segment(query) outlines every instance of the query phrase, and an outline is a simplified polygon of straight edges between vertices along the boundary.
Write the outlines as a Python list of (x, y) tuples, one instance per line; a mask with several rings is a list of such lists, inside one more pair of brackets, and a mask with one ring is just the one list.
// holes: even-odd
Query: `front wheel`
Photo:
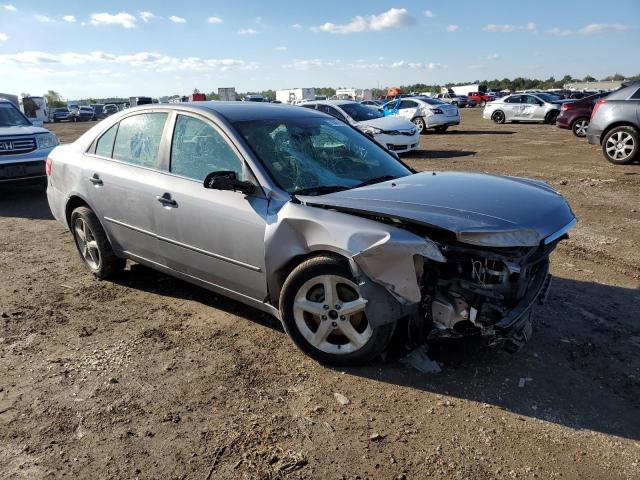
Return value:
[(87, 268), (97, 277), (101, 279), (107, 278), (115, 273), (124, 269), (125, 261), (117, 257), (113, 251), (105, 233), (97, 217), (93, 211), (87, 207), (78, 207), (71, 213), (70, 226), (78, 251)]
[(417, 117), (412, 120), (412, 121), (416, 127), (419, 133), (422, 134), (426, 132), (426, 125), (423, 117)]
[(382, 353), (390, 340), (395, 324), (391, 323), (376, 327), (370, 325), (364, 312), (368, 300), (362, 297), (349, 269), (337, 258), (326, 256), (319, 256), (308, 260), (299, 265), (288, 277), (283, 287), (280, 302), (280, 311), (285, 330), (297, 346), (305, 353), (321, 363), (346, 366), (360, 364), (373, 359)]
[(586, 137), (587, 131), (589, 124), (589, 118), (580, 118), (575, 121), (572, 125), (572, 131), (575, 136), (580, 137)]
[(486, 105), (486, 101), (484, 100), (483, 99), (480, 103), (480, 106), (483, 107)]
[(491, 118), (495, 123), (500, 124), (504, 124), (506, 119), (504, 112), (503, 112), (499, 110), (493, 113)]
[(639, 157), (640, 143), (640, 136), (638, 132), (635, 128), (627, 126), (621, 126), (613, 129), (604, 137), (602, 144), (602, 149), (606, 159), (610, 162), (616, 164), (628, 164), (632, 163)]

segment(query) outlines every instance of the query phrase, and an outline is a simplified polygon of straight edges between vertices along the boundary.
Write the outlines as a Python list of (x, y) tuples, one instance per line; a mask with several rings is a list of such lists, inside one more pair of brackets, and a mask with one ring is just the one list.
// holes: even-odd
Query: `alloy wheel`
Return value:
[(93, 270), (99, 270), (101, 262), (100, 253), (97, 241), (94, 234), (85, 220), (81, 218), (77, 218), (74, 225), (74, 230), (77, 244), (81, 255), (89, 267)]
[(574, 125), (574, 132), (577, 136), (582, 137), (586, 136), (588, 127), (589, 125), (589, 121), (585, 119), (582, 119), (577, 121)]
[(425, 124), (423, 119), (419, 117), (418, 117), (413, 120), (413, 123), (416, 125), (418, 132), (422, 134), (424, 132), (425, 128)]
[(607, 154), (612, 160), (619, 161), (626, 161), (634, 151), (635, 144), (633, 136), (626, 132), (620, 131), (614, 133), (607, 139), (605, 147)]
[(368, 300), (361, 297), (357, 285), (353, 282), (341, 276), (335, 275), (320, 275), (309, 280), (302, 285), (296, 295), (293, 307), (294, 320), (299, 331), (312, 346), (325, 353), (334, 354), (347, 354), (355, 352), (364, 347), (371, 338), (373, 331), (364, 312)]

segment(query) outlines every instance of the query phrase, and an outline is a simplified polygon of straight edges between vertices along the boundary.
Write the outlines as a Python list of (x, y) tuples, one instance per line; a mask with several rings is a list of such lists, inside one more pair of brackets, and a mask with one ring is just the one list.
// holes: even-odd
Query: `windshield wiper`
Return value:
[(355, 188), (363, 187), (369, 185), (371, 185), (387, 181), (396, 179), (398, 177), (391, 175), (383, 175), (385, 176), (375, 177), (373, 178), (365, 181), (357, 185)]
[(318, 195), (336, 192), (350, 189), (353, 187), (349, 187), (342, 185), (323, 185), (321, 186), (315, 186), (301, 189), (291, 192), (291, 195)]

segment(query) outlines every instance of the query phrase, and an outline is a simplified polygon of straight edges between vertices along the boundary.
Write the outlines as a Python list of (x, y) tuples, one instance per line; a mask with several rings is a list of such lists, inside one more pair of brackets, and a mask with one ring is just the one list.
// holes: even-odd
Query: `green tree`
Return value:
[(61, 95), (57, 92), (53, 90), (49, 90), (43, 95), (46, 100), (49, 107), (62, 107), (67, 104), (62, 100)]
[(591, 76), (592, 75), (587, 75), (581, 80), (584, 82), (595, 82), (596, 80), (597, 79)]

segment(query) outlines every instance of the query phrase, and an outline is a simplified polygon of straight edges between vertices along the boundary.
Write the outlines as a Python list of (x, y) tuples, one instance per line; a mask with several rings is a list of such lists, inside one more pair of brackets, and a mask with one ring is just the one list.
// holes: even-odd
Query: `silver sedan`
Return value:
[(542, 122), (550, 124), (555, 123), (556, 118), (560, 112), (563, 101), (554, 96), (543, 93), (538, 93), (534, 94), (520, 94), (510, 95), (486, 104), (483, 113), (483, 118), (490, 119), (499, 124), (516, 121), (531, 122)]
[(346, 365), (371, 360), (385, 349), (400, 319), (405, 319), (414, 343), (425, 341), (427, 335), (482, 335), (489, 341), (515, 351), (530, 338), (534, 305), (544, 298), (548, 285), (549, 255), (577, 221), (564, 198), (541, 181), (468, 173), (414, 172), (389, 151), (352, 126), (315, 110), (250, 102), (200, 102), (196, 104), (149, 105), (126, 110), (105, 119), (72, 144), (56, 147), (47, 160), (49, 205), (56, 219), (70, 230), (84, 265), (99, 279), (119, 274), (127, 259), (214, 291), (276, 316), (297, 347), (321, 362)]

